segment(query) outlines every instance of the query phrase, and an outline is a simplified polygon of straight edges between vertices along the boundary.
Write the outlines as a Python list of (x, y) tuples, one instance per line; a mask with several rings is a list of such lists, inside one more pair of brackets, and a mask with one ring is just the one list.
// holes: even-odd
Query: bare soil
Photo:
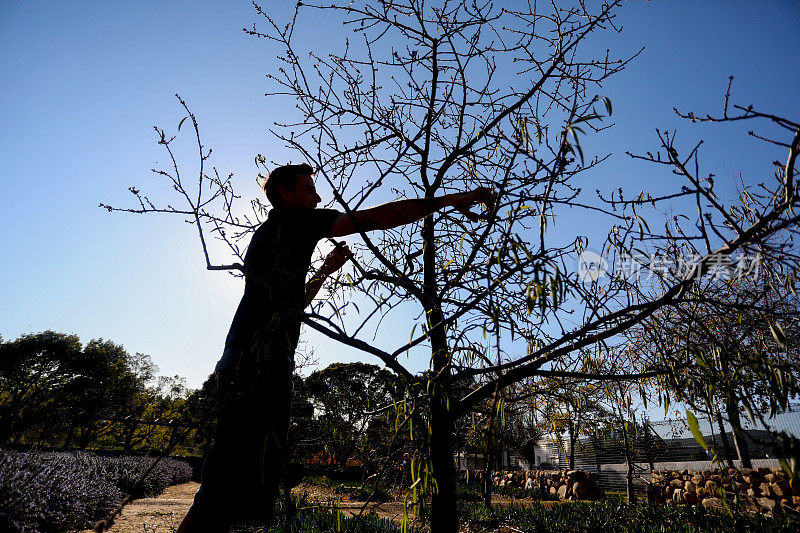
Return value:
[[(169, 487), (159, 497), (135, 500), (127, 505), (109, 530), (110, 533), (174, 533), (191, 505), (194, 495), (199, 487), (199, 483), (191, 482)], [(352, 515), (373, 511), (383, 518), (391, 519), (399, 524), (402, 520), (404, 515), (403, 501), (371, 502), (365, 506), (363, 501), (354, 501), (341, 494), (337, 493), (333, 487), (312, 484), (304, 482), (293, 489), (293, 494), (297, 496), (306, 495), (306, 507), (300, 507), (304, 510), (310, 511), (314, 508), (339, 508), (344, 513)], [(533, 504), (532, 500), (513, 499), (500, 496), (493, 499), (493, 504), (506, 505), (511, 503), (524, 504)], [(482, 528), (468, 528), (463, 531), (488, 531)], [(558, 502), (540, 502), (546, 506), (558, 505)], [(91, 533), (88, 530), (82, 533)]]
[(113, 533), (172, 533), (176, 531), (181, 521), (191, 505), (194, 495), (199, 487), (198, 483), (191, 482), (169, 487), (160, 495), (155, 498), (144, 498), (133, 501), (124, 507), (123, 511), (117, 518), (109, 531)]

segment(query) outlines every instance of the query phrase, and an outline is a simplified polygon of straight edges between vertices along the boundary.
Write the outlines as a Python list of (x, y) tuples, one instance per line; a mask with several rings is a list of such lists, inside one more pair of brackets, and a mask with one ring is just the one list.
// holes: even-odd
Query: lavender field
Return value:
[(0, 449), (0, 531), (35, 533), (73, 531), (91, 527), (94, 522), (108, 516), (128, 493), (138, 498), (157, 495), (170, 485), (189, 481), (192, 476), (192, 469), (185, 461), (163, 458), (143, 480), (143, 475), (156, 459), (151, 457), (104, 457), (88, 452), (19, 452)]

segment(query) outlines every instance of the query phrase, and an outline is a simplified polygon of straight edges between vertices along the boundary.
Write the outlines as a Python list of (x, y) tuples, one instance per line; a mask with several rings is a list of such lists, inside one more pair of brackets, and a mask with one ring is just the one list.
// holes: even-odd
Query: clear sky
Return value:
[[(97, 204), (132, 205), (127, 188), (132, 185), (163, 199), (170, 196), (148, 170), (164, 159), (151, 126), (174, 130), (182, 115), (173, 95), (180, 92), (197, 116), (205, 144), (214, 148), (213, 165), (235, 174), (240, 191), (255, 186), (254, 154), (261, 153), (276, 161), (293, 157), (275, 143), (267, 129), (288, 110), (265, 97), (266, 75), (274, 66), (273, 53), (263, 42), (244, 35), (241, 28), (258, 20), (249, 1), (94, 1), (52, 2), (0, 0), (0, 273), (0, 334), (7, 340), (47, 329), (78, 334), (84, 342), (99, 336), (123, 344), (129, 351), (149, 353), (163, 374), (186, 376), (189, 386), (198, 386), (213, 369), (242, 289), (242, 282), (224, 273), (206, 271), (193, 228), (174, 216), (109, 214)], [(703, 159), (721, 175), (742, 175), (750, 184), (771, 175), (770, 161), (786, 155), (756, 146), (741, 129), (694, 127), (674, 119), (672, 107), (701, 112), (719, 112), (728, 76), (735, 75), (734, 101), (800, 119), (800, 6), (796, 0), (743, 1), (659, 0), (648, 2), (631, 0), (618, 11), (624, 34), (609, 41), (620, 56), (646, 46), (645, 52), (600, 91), (613, 99), (615, 128), (601, 139), (587, 141), (590, 150), (614, 153), (611, 161), (588, 177), (593, 188), (647, 187), (651, 168), (629, 161), (623, 151), (656, 149), (654, 128), (680, 128), (681, 139), (709, 141)], [(322, 366), (337, 360), (371, 359), (314, 335), (306, 335)], [(317, 28), (307, 45), (323, 48), (350, 32), (312, 18)], [(264, 8), (282, 20), (291, 2), (264, 3)], [(561, 231), (580, 230), (579, 220), (562, 227)], [(195, 162), (186, 154), (188, 169)]]

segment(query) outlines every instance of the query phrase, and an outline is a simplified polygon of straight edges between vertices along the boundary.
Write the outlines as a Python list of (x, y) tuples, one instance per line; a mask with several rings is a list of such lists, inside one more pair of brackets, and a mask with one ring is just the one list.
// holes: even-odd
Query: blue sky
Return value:
[[(205, 143), (214, 149), (214, 166), (235, 174), (240, 191), (252, 188), (257, 171), (252, 161), (257, 152), (277, 160), (292, 158), (267, 132), (274, 121), (286, 117), (286, 108), (265, 97), (267, 72), (274, 66), (272, 50), (262, 41), (243, 35), (242, 28), (258, 20), (249, 2), (42, 2), (0, 1), (0, 198), (0, 333), (7, 341), (25, 333), (50, 329), (78, 334), (84, 342), (100, 336), (123, 344), (129, 351), (149, 353), (164, 374), (186, 376), (189, 386), (198, 386), (213, 369), (241, 292), (241, 282), (225, 274), (206, 271), (193, 228), (175, 217), (110, 214), (96, 206), (100, 202), (130, 206), (129, 185), (155, 195), (168, 192), (148, 171), (164, 157), (156, 143), (152, 125), (174, 130), (182, 115), (173, 95), (179, 91), (197, 115)], [(675, 120), (671, 107), (702, 112), (719, 112), (728, 76), (735, 75), (734, 100), (796, 119), (800, 116), (800, 70), (796, 54), (800, 47), (800, 7), (796, 1), (657, 1), (628, 1), (618, 13), (624, 32), (607, 43), (621, 56), (646, 46), (645, 52), (600, 91), (613, 99), (615, 128), (600, 139), (588, 139), (584, 149), (615, 154), (609, 163), (586, 177), (593, 189), (659, 187), (662, 177), (646, 166), (628, 160), (623, 151), (656, 149), (655, 128), (677, 128), (687, 144), (705, 137), (704, 161), (720, 176), (742, 175), (751, 183), (771, 175), (770, 161), (786, 155), (752, 142), (741, 128), (709, 128)], [(360, 358), (359, 354), (307, 334), (321, 364)], [(318, 18), (309, 23), (315, 30), (307, 46), (324, 48), (347, 32)], [(263, 6), (281, 18), (291, 3), (277, 2)], [(571, 221), (562, 231), (580, 230), (580, 221)], [(189, 152), (181, 152), (190, 169), (193, 161)]]

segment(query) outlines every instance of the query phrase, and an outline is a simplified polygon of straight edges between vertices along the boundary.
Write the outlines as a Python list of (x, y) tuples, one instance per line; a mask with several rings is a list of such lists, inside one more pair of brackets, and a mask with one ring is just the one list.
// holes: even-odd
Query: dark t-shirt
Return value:
[(256, 353), (275, 347), (277, 341), (281, 348), (293, 352), (299, 337), (300, 323), (299, 314), (304, 307), (306, 278), (313, 252), (319, 240), (330, 236), (330, 229), (341, 212), (329, 209), (310, 209), (298, 207), (284, 207), (271, 210), (266, 221), (258, 228), (252, 238), (245, 256), (245, 290), (232, 322), (225, 344), (225, 352), (232, 351)]

